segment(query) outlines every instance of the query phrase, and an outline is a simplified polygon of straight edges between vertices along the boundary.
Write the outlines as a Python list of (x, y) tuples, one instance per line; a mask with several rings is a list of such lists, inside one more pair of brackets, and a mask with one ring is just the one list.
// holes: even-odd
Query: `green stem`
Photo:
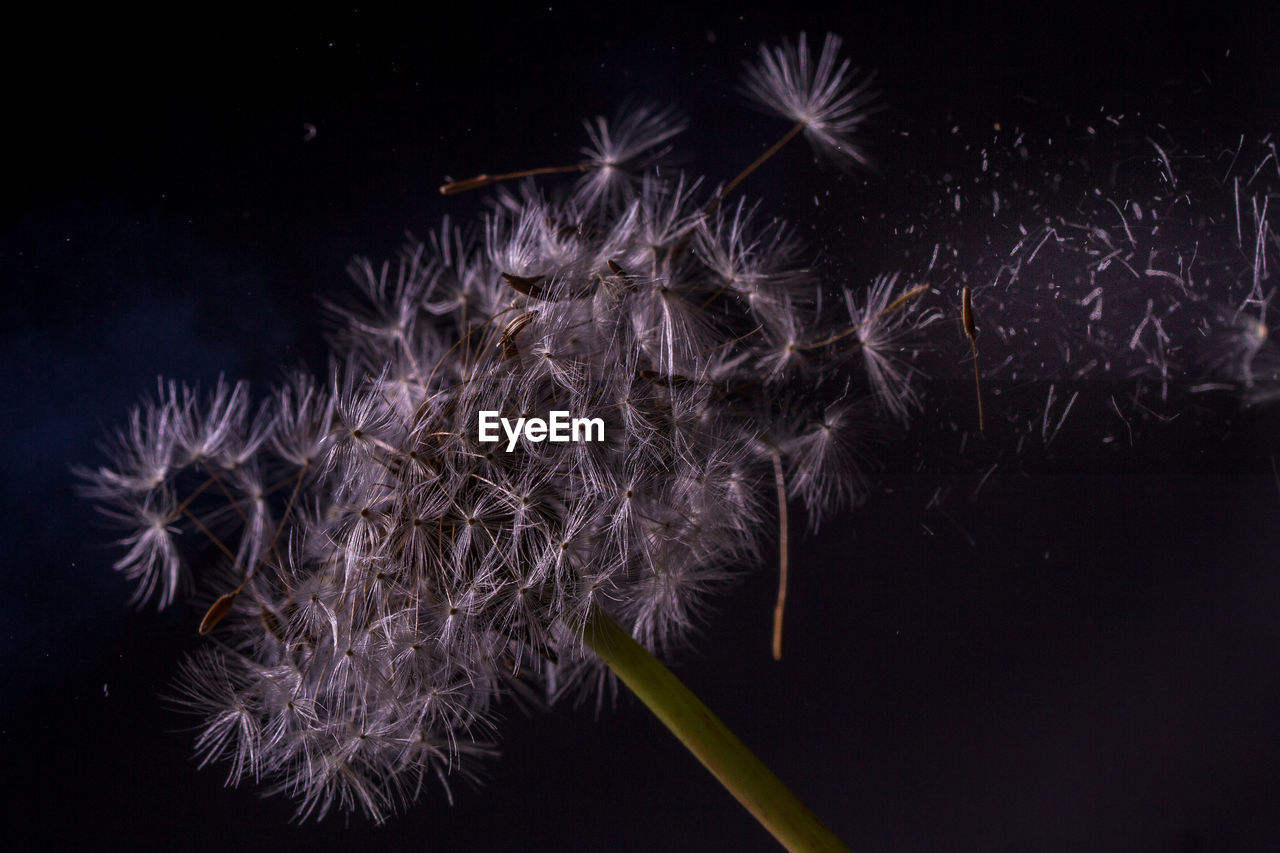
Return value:
[(728, 790), (788, 851), (845, 851), (849, 850), (682, 682), (602, 610), (594, 607), (581, 633), (586, 643)]

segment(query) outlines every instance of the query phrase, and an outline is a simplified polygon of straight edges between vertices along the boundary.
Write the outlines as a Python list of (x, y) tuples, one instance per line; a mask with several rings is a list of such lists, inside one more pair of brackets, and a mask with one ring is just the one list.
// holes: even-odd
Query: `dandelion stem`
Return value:
[(450, 195), (481, 188), (503, 181), (548, 174), (556, 174), (570, 172), (583, 172), (587, 170), (587, 164), (575, 164), (570, 166), (550, 167), (545, 167), (495, 175), (482, 174), (472, 178), (451, 182), (440, 187), (440, 193), (444, 195)]
[(801, 121), (796, 123), (785, 135), (764, 152), (726, 185), (707, 207), (703, 213), (709, 216), (729, 194), (744, 180), (768, 160), (805, 128), (805, 123)]
[(772, 455), (779, 511), (779, 583), (774, 615), (772, 642), (772, 652), (774, 660), (782, 660), (783, 626), (787, 592), (789, 554), (787, 496), (781, 456), (776, 450)]
[(682, 682), (602, 610), (593, 608), (582, 630), (583, 639), (659, 719), (788, 851), (849, 851), (846, 847)]

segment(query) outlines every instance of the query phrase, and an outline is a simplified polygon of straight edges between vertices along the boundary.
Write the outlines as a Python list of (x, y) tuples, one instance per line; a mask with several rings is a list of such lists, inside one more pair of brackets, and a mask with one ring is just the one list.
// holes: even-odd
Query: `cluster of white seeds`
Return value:
[[(202, 561), (198, 588), (213, 601), (202, 626), (210, 642), (183, 667), (182, 700), (206, 719), (197, 746), (204, 761), (229, 760), (231, 782), (258, 780), (297, 799), (302, 816), (358, 807), (377, 821), (416, 796), (426, 775), (444, 776), (470, 756), (488, 752), (491, 706), (506, 691), (596, 689), (603, 677), (578, 635), (592, 608), (602, 608), (650, 648), (661, 652), (685, 640), (708, 596), (757, 562), (759, 537), (777, 482), (816, 519), (860, 497), (859, 455), (868, 418), (904, 419), (915, 402), (911, 359), (917, 332), (937, 317), (916, 300), (925, 288), (889, 276), (856, 288), (820, 281), (790, 227), (708, 183), (653, 168), (683, 124), (674, 111), (640, 108), (614, 122), (592, 121), (577, 184), (556, 195), (523, 183), (517, 192), (498, 191), (481, 228), (444, 227), (388, 264), (353, 263), (357, 297), (335, 308), (334, 363), (326, 379), (293, 374), (254, 408), (246, 385), (222, 383), (207, 393), (165, 382), (115, 437), (110, 464), (86, 474), (86, 491), (129, 530), (116, 568), (139, 583), (137, 597), (166, 606), (189, 584), (188, 542), (214, 542), (216, 566)], [(838, 59), (839, 41), (829, 36), (816, 63), (802, 37), (798, 44), (765, 50), (746, 76), (750, 95), (790, 119), (824, 153), (858, 162), (865, 158), (851, 136), (871, 105), (871, 90)], [(604, 428), (590, 440), (544, 441), (527, 431), (502, 442), (482, 440), (481, 413), (515, 422), (569, 415)]]

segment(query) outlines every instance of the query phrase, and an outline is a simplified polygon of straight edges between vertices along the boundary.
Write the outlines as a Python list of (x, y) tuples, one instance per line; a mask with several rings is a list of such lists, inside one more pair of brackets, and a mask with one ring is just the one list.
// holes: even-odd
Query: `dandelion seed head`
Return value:
[[(216, 584), (230, 608), (210, 631), (218, 646), (197, 653), (181, 670), (178, 702), (205, 720), (196, 748), (202, 764), (225, 760), (230, 782), (255, 781), (295, 799), (302, 818), (355, 809), (380, 822), (416, 797), (425, 779), (468, 773), (469, 762), (492, 753), (492, 710), (503, 696), (607, 695), (613, 686), (576, 631), (596, 607), (610, 612), (650, 649), (671, 653), (687, 641), (715, 597), (757, 559), (775, 458), (786, 464), (790, 491), (815, 520), (864, 494), (864, 431), (851, 403), (850, 377), (859, 376), (896, 416), (905, 417), (914, 399), (908, 346), (933, 315), (910, 308), (885, 311), (900, 289), (890, 276), (840, 303), (827, 298), (794, 230), (748, 201), (711, 211), (705, 181), (651, 168), (685, 123), (674, 111), (641, 107), (589, 123), (584, 177), (560, 197), (531, 186), (498, 190), (480, 226), (462, 229), (449, 222), (388, 262), (352, 261), (352, 295), (330, 301), (332, 360), (326, 377), (288, 373), (254, 410), (248, 385), (221, 381), (205, 392), (169, 381), (133, 414), (108, 451), (111, 463), (83, 474), (86, 493), (129, 530), (117, 569), (137, 584), (137, 598), (170, 605), (191, 573)], [(829, 37), (815, 66), (802, 39), (763, 56), (753, 86), (799, 116), (818, 143), (861, 161), (849, 140), (870, 103), (869, 89), (836, 57), (839, 41)], [(476, 431), (482, 410), (515, 421), (562, 411), (603, 424), (602, 439), (553, 443), (526, 431), (509, 442), (484, 442)], [(222, 568), (211, 572), (187, 544), (211, 539)]]

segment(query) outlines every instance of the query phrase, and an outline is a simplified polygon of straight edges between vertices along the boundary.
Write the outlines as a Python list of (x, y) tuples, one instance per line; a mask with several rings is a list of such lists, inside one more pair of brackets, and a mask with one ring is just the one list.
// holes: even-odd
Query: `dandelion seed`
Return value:
[(981, 432), (985, 431), (982, 395), (981, 390), (980, 372), (978, 366), (978, 354), (976, 342), (977, 332), (972, 305), (970, 288), (966, 285), (962, 289), (962, 323), (965, 333), (971, 344), (972, 351), (979, 426)]
[(569, 165), (530, 169), (494, 175), (483, 174), (467, 179), (447, 183), (439, 188), (442, 195), (451, 195), (518, 179), (566, 173), (585, 173), (579, 182), (576, 199), (586, 211), (613, 211), (626, 204), (634, 197), (633, 188), (644, 172), (670, 151), (666, 144), (686, 128), (685, 120), (674, 109), (643, 106), (623, 110), (612, 124), (601, 116), (584, 124), (592, 145), (582, 149), (586, 161)]
[(827, 34), (815, 65), (805, 34), (801, 33), (795, 45), (785, 40), (780, 48), (761, 47), (758, 64), (748, 66), (744, 78), (744, 90), (760, 106), (794, 121), (818, 152), (839, 161), (845, 160), (869, 167), (870, 161), (854, 137), (873, 110), (877, 94), (872, 87), (873, 76), (859, 77), (858, 69), (851, 69), (849, 59), (839, 60), (841, 38)]
[(209, 607), (199, 626), (198, 630), (201, 635), (208, 634), (231, 610), (240, 591), (239, 589), (221, 596)]
[(523, 329), (531, 323), (539, 314), (535, 311), (529, 311), (521, 314), (516, 317), (503, 329), (500, 342), (504, 360), (515, 358), (519, 352), (515, 339)]
[(918, 404), (918, 397), (911, 384), (917, 372), (905, 355), (918, 341), (920, 332), (937, 320), (939, 315), (932, 311), (913, 311), (913, 302), (930, 289), (928, 284), (906, 289), (895, 297), (899, 277), (895, 274), (876, 278), (862, 300), (853, 290), (845, 290), (845, 303), (850, 323), (849, 328), (839, 334), (827, 338), (811, 346), (826, 346), (853, 335), (858, 345), (856, 357), (862, 361), (872, 391), (878, 401), (896, 418), (904, 421)]
[(667, 143), (686, 129), (687, 123), (675, 109), (642, 105), (623, 110), (612, 124), (601, 116), (585, 124), (591, 145), (581, 151), (587, 157), (587, 173), (579, 182), (574, 198), (586, 210), (619, 210), (635, 198), (635, 186), (640, 183), (642, 174), (671, 151)]

